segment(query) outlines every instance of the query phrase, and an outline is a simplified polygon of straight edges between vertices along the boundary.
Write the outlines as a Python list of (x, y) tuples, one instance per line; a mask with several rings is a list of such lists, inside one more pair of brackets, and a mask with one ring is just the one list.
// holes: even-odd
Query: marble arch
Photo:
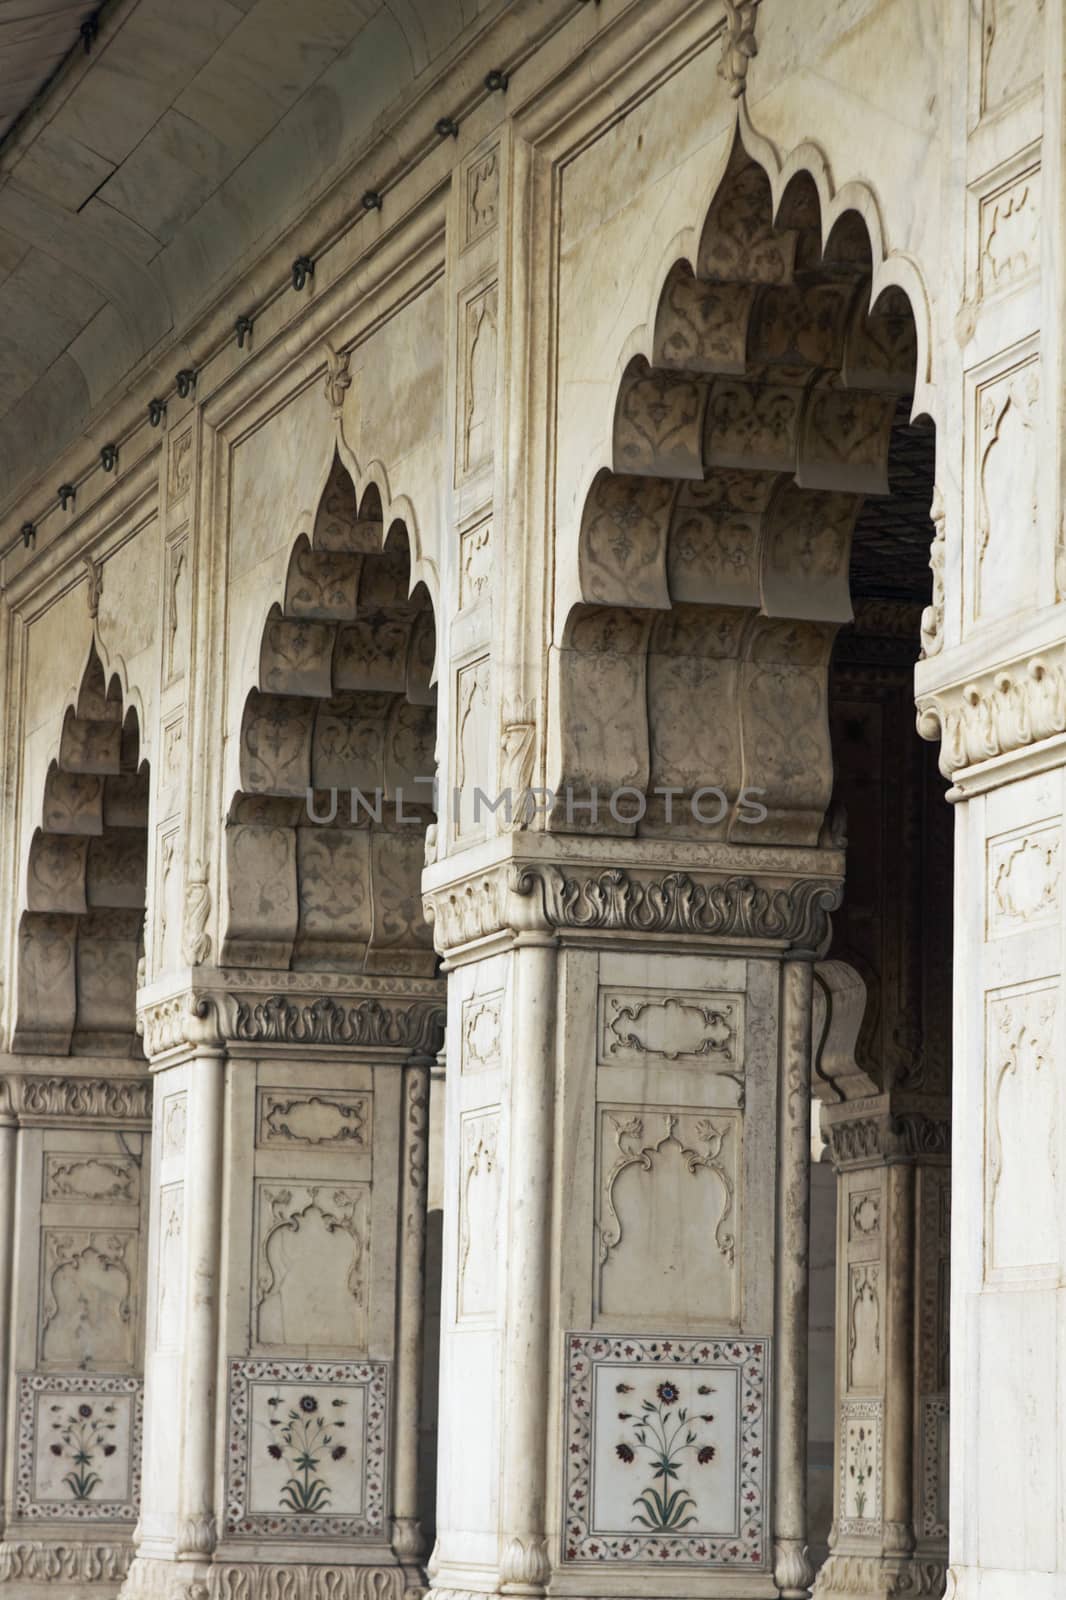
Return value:
[(19, 921), (18, 995), (13, 1050), (32, 1053), (141, 1056), (142, 1052), (136, 1033), (135, 998), (145, 915), (149, 775), (140, 755), (140, 725), (135, 708), (126, 709), (118, 675), (107, 681), (95, 643), (91, 648), (75, 704), (66, 708), (57, 758), (50, 765), (45, 782), (40, 825), (32, 835), (25, 872), (24, 908)]
[(240, 788), (230, 801), (226, 826), (228, 913), (222, 958), (229, 963), (256, 967), (431, 974), (436, 963), (418, 892), (425, 833), (433, 818), (436, 725), (435, 636), (432, 606), (424, 586), (412, 582), (407, 530), (396, 520), (386, 530), (379, 493), (372, 483), (358, 504), (352, 479), (336, 455), (310, 530), (292, 549), (281, 603), (273, 605), (263, 629), (257, 685), (246, 698), (240, 734)]
[[(890, 284), (873, 296), (876, 247), (858, 210), (835, 208), (829, 224), (814, 177), (800, 168), (787, 177), (775, 205), (770, 178), (738, 135), (691, 261), (676, 261), (659, 293), (648, 354), (632, 356), (622, 374), (614, 410), (610, 466), (596, 474), (584, 502), (578, 545), (579, 598), (561, 622), (552, 789), (580, 795), (626, 786), (648, 797), (638, 824), (599, 819), (597, 829), (645, 834), (683, 829), (695, 837), (814, 845), (822, 828), (831, 779), (824, 682), (835, 633), (851, 616), (848, 575), (852, 531), (865, 496), (888, 493), (888, 449), (901, 397), (913, 395), (919, 343), (907, 294)], [(710, 826), (688, 814), (685, 802), (708, 783), (725, 791), (720, 820)], [(753, 833), (741, 792), (755, 787), (769, 813)], [(566, 807), (558, 805), (551, 826), (568, 829)], [(739, 709), (709, 720), (709, 703)]]

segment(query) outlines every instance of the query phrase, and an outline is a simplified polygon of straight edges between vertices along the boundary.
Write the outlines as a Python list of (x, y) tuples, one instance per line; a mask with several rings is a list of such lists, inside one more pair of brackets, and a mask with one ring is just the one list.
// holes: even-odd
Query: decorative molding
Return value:
[(402, 1567), (345, 1566), (278, 1563), (225, 1563), (213, 1564), (210, 1575), (209, 1600), (363, 1600), (404, 1600), (405, 1580)]
[(501, 1064), (503, 990), (471, 996), (463, 1001), (461, 1017), (460, 1071), (464, 1074), (493, 1070)]
[(97, 1584), (117, 1585), (126, 1577), (133, 1559), (132, 1543), (91, 1543), (68, 1539), (57, 1543), (29, 1540), (5, 1540), (0, 1543), (0, 1585), (23, 1583), (92, 1585)]
[[(615, 1202), (615, 1186), (622, 1173), (635, 1165), (650, 1173), (657, 1157), (670, 1142), (678, 1146), (686, 1171), (693, 1177), (703, 1169), (715, 1175), (721, 1187), (721, 1206), (712, 1232), (720, 1255), (732, 1266), (735, 1253), (735, 1235), (727, 1225), (733, 1214), (735, 1183), (722, 1158), (725, 1141), (732, 1133), (735, 1146), (740, 1126), (734, 1114), (719, 1115), (720, 1127), (712, 1114), (695, 1118), (668, 1111), (645, 1110), (645, 1116), (660, 1116), (664, 1130), (657, 1140), (645, 1136), (644, 1115), (634, 1115), (623, 1121), (608, 1108), (603, 1108), (604, 1124), (610, 1123), (615, 1149), (610, 1167), (602, 1173), (601, 1209), (598, 1224), (600, 1267), (622, 1240), (623, 1228)], [(686, 1134), (677, 1127), (682, 1122), (692, 1124), (691, 1145), (684, 1142)], [(735, 1171), (736, 1154), (731, 1162)]]
[(149, 1127), (151, 1120), (152, 1085), (149, 1079), (123, 1079), (38, 1077), (27, 1075), (9, 1079), (15, 1110), (24, 1124), (58, 1118), (81, 1120), (85, 1118), (124, 1122), (133, 1121)]
[(685, 873), (672, 873), (645, 881), (618, 867), (587, 878), (569, 877), (559, 867), (525, 865), (514, 868), (512, 887), (519, 896), (538, 896), (550, 927), (666, 934), (680, 933), (769, 940), (809, 950), (819, 950), (829, 934), (829, 914), (841, 904), (842, 885), (825, 880), (802, 880), (789, 886), (768, 887), (742, 875), (704, 886)]

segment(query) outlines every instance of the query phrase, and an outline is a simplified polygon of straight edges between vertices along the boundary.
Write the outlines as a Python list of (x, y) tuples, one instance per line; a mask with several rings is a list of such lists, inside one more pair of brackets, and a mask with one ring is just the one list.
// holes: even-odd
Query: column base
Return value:
[(398, 1567), (390, 1567), (282, 1562), (273, 1563), (224, 1561), (212, 1563), (174, 1561), (139, 1557), (132, 1563), (120, 1600), (405, 1600), (404, 1572)]
[(814, 1596), (830, 1595), (848, 1600), (890, 1600), (897, 1596), (916, 1596), (936, 1600), (945, 1593), (947, 1564), (928, 1557), (896, 1557), (835, 1553), (830, 1555), (818, 1573), (814, 1586)]
[(46, 1586), (52, 1600), (74, 1600), (81, 1596), (91, 1596), (93, 1600), (115, 1600), (133, 1559), (133, 1546), (129, 1543), (94, 1543), (58, 1540), (9, 1539), (0, 1542), (0, 1586), (5, 1600), (40, 1600)]

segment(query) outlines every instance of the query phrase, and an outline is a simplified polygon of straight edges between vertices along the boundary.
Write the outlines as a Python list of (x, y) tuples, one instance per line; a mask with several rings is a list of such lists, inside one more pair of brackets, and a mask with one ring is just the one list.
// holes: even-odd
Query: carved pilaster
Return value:
[(946, 1103), (882, 1095), (822, 1108), (822, 1124), (838, 1179), (836, 1496), (830, 1558), (817, 1577), (816, 1592), (854, 1596), (935, 1595), (942, 1591), (946, 1563), (947, 1289), (950, 1128)]

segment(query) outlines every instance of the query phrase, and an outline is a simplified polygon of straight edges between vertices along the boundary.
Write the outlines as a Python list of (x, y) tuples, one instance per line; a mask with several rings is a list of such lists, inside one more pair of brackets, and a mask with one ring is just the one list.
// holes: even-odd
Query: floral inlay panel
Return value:
[(843, 1534), (874, 1534), (879, 1533), (882, 1515), (882, 1429), (883, 1405), (882, 1400), (844, 1401), (841, 1412), (840, 1479), (838, 1513), (838, 1531)]
[(389, 1367), (385, 1362), (287, 1362), (235, 1359), (229, 1365), (229, 1432), (227, 1444), (226, 1532), (239, 1537), (381, 1539), (386, 1537), (386, 1505)]
[(16, 1497), (16, 1514), (27, 1519), (134, 1522), (137, 1518), (140, 1486), (143, 1380), (128, 1375), (22, 1373), (18, 1380), (18, 1451)]
[(567, 1335), (566, 1468), (563, 1559), (568, 1562), (680, 1562), (754, 1570), (766, 1568), (769, 1558), (764, 1520), (767, 1473), (766, 1400), (769, 1377), (769, 1341), (601, 1337), (590, 1334)]

